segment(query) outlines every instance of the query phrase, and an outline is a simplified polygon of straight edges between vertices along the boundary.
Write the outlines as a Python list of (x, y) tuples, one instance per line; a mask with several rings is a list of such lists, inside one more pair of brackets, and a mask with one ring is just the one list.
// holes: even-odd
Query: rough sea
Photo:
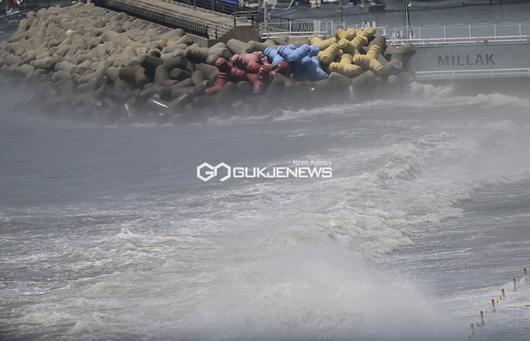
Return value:
[[(0, 93), (0, 339), (5, 340), (312, 340), (469, 340), (472, 323), (480, 323), (480, 310), (487, 311), (484, 326), (475, 328), (472, 340), (528, 340), (530, 331), (530, 285), (522, 280), (514, 293), (512, 278), (523, 274), (523, 267), (530, 263), (530, 96), (501, 89), (462, 92), (456, 84), (433, 85), (413, 83), (402, 95), (351, 104), (323, 106), (308, 110), (284, 110), (269, 121), (246, 112), (230, 119), (214, 119), (198, 124), (114, 127), (28, 115), (13, 108), (31, 92), (31, 86), (2, 81)], [(204, 162), (254, 167), (291, 165), (294, 160), (316, 160), (332, 162), (332, 179), (237, 179), (203, 182), (196, 177), (196, 167)], [(491, 300), (499, 297), (501, 288), (507, 289), (506, 297), (491, 314)]]

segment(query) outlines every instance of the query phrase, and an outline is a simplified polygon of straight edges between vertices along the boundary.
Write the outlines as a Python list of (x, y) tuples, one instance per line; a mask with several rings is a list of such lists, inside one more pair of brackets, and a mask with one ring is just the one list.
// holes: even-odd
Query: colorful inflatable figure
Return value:
[(327, 74), (320, 66), (320, 62), (317, 57), (319, 50), (317, 46), (313, 45), (304, 44), (297, 47), (291, 43), (287, 45), (282, 45), (276, 49), (272, 48), (266, 48), (264, 52), (273, 65), (278, 65), (283, 62), (287, 62), (291, 70), (296, 78), (304, 80), (310, 80), (314, 81), (327, 78)]

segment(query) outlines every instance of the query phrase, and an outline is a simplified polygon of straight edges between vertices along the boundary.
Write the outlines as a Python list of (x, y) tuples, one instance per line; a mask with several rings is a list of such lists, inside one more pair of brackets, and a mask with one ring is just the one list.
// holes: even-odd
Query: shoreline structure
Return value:
[(0, 43), (0, 71), (31, 82), (44, 81), (47, 86), (40, 87), (35, 95), (22, 107), (25, 111), (36, 108), (57, 115), (75, 118), (95, 119), (104, 124), (157, 121), (162, 123), (199, 120), (214, 116), (240, 115), (245, 112), (254, 115), (268, 115), (276, 109), (295, 109), (337, 102), (345, 103), (366, 98), (376, 93), (380, 96), (385, 89), (397, 89), (408, 83), (407, 63), (414, 51), (414, 46), (406, 44), (399, 47), (387, 46), (385, 38), (377, 33), (373, 28), (338, 30), (333, 38), (312, 36), (308, 39), (292, 41), (287, 36), (262, 42), (237, 40), (233, 38), (217, 42), (209, 46), (182, 29), (173, 29), (105, 8), (79, 2), (67, 7), (53, 7), (29, 13), (20, 23), (17, 30), (8, 41)]

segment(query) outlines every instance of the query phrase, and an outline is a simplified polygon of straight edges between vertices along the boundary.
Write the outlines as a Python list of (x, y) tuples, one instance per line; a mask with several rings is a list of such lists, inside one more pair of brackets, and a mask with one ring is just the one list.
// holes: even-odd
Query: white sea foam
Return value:
[[(416, 87), (417, 99), (395, 99), (285, 113), (276, 123), (263, 129), (282, 129), (282, 119), (297, 123), (296, 132), (288, 136), (289, 141), (302, 139), (311, 146), (261, 160), (267, 166), (295, 159), (333, 160), (334, 178), (323, 181), (234, 181), (223, 184), (208, 183), (183, 193), (110, 196), (99, 203), (49, 205), (27, 209), (3, 208), (1, 226), (14, 231), (4, 242), (2, 267), (10, 270), (11, 281), (0, 289), (2, 301), (14, 304), (6, 321), (11, 336), (35, 334), (46, 340), (56, 330), (68, 339), (247, 339), (251, 338), (407, 340), (440, 339), (465, 337), (468, 321), (456, 321), (428, 294), (424, 294), (402, 266), (391, 269), (384, 262), (387, 255), (411, 245), (418, 233), (426, 233), (440, 222), (464, 214), (458, 203), (482, 185), (523, 178), (530, 173), (530, 161), (524, 157), (530, 134), (527, 121), (516, 114), (510, 117), (494, 112), (510, 102), (512, 113), (520, 111), (525, 104), (503, 95), (455, 96), (451, 88)], [(324, 115), (340, 120), (336, 125), (312, 124), (312, 118)], [(262, 133), (254, 135), (264, 144), (278, 136)], [(193, 176), (193, 164), (182, 173)], [(486, 110), (491, 116), (478, 119)], [(34, 278), (47, 280), (34, 285)], [(232, 124), (223, 121), (217, 128)], [(431, 256), (451, 258), (449, 254)], [(249, 123), (244, 129), (256, 129)], [(451, 110), (451, 118), (443, 116)]]

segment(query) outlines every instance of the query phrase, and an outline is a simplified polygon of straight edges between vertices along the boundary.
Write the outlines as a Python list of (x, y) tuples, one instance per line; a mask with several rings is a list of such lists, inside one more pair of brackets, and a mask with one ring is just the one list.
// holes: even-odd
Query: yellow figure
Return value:
[(342, 39), (353, 40), (357, 33), (357, 30), (354, 28), (350, 28), (346, 30), (340, 28), (336, 30), (336, 37), (338, 40)]
[(324, 50), (330, 46), (331, 44), (336, 43), (336, 39), (334, 37), (327, 39), (324, 40), (319, 37), (315, 35), (311, 35), (309, 38), (309, 44), (317, 46), (320, 51)]
[(339, 40), (338, 44), (341, 49), (346, 53), (353, 55), (359, 54), (359, 51), (362, 46), (366, 46), (368, 43), (368, 37), (361, 30), (355, 37), (352, 41), (350, 41), (344, 38)]
[(322, 64), (327, 65), (334, 61), (341, 52), (338, 44), (337, 43), (333, 43), (326, 48), (327, 49), (322, 50), (318, 53), (318, 57)]
[(379, 60), (379, 56), (381, 52), (381, 47), (384, 47), (386, 43), (384, 37), (380, 36), (374, 38), (370, 44), (366, 54), (357, 54), (353, 55), (353, 63), (358, 65), (365, 69), (371, 70), (375, 74), (378, 76), (382, 76), (386, 74), (392, 68), (393, 64), (389, 63), (382, 64)]
[(330, 72), (336, 72), (343, 75), (350, 77), (354, 77), (360, 74), (362, 70), (360, 66), (352, 63), (353, 59), (353, 56), (349, 54), (342, 54), (340, 62), (334, 62), (330, 63), (328, 68)]
[(380, 51), (379, 46), (375, 45), (371, 45), (365, 55), (361, 55), (359, 54), (354, 56), (353, 63), (357, 64), (366, 69), (371, 70), (375, 74), (379, 76), (384, 75), (386, 72), (384, 65), (379, 62), (378, 58)]
[(368, 39), (371, 39), (375, 37), (376, 31), (374, 28), (370, 27), (366, 27), (362, 30)]

